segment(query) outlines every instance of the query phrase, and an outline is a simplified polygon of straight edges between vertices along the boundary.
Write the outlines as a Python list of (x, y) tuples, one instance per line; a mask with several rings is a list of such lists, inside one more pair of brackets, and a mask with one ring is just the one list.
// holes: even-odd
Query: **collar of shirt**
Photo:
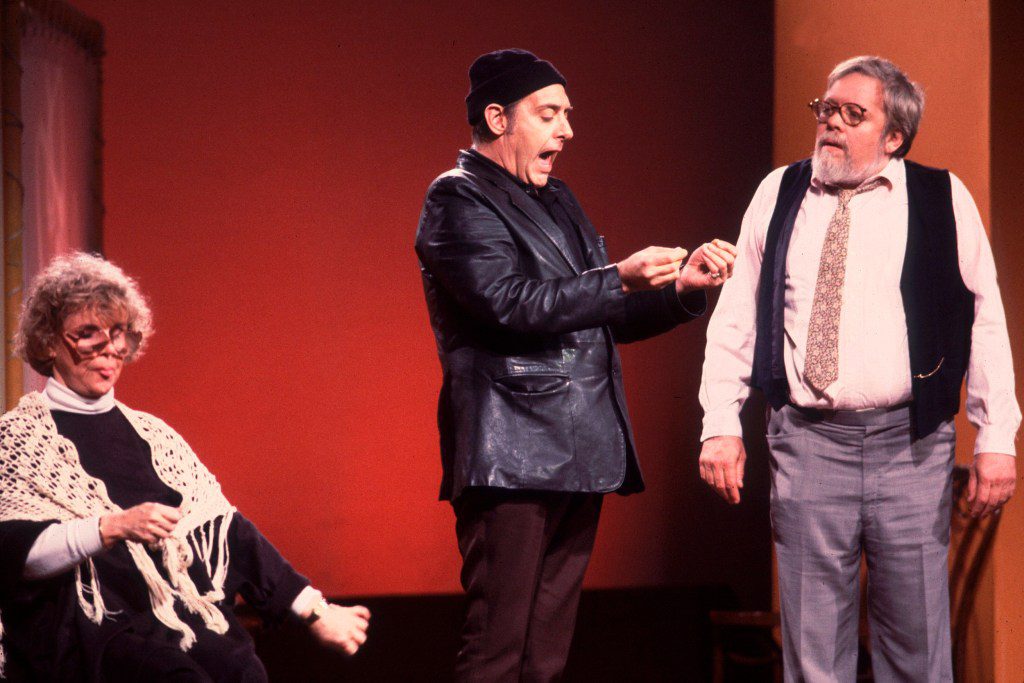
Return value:
[[(890, 192), (901, 186), (905, 185), (906, 178), (905, 173), (905, 166), (902, 158), (891, 157), (887, 163), (880, 172), (866, 179), (862, 185), (873, 181), (880, 178), (883, 182), (883, 186), (887, 188)], [(816, 177), (812, 177), (811, 182), (811, 186), (812, 190), (819, 194), (835, 194), (835, 188), (824, 184)]]

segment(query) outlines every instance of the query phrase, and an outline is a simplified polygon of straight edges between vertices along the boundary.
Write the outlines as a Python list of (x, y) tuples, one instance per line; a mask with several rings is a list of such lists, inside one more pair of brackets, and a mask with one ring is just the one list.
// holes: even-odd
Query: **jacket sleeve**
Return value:
[(236, 511), (231, 522), (228, 539), (230, 554), (229, 575), (230, 589), (238, 592), (267, 622), (276, 622), (285, 618), (290, 612), (291, 604), (302, 589), (309, 585), (309, 580), (294, 570), (273, 545), (259, 531), (252, 522)]
[(428, 276), (436, 279), (442, 288), (466, 311), (483, 324), (523, 334), (559, 334), (625, 321), (626, 298), (615, 266), (595, 268), (576, 275), (545, 280), (534, 279), (523, 274), (519, 261), (519, 247), (505, 224), (476, 188), (462, 178), (447, 176), (436, 181), (428, 194), (421, 219), (416, 244), (417, 253)]
[(675, 291), (674, 283), (659, 290), (633, 293), (627, 296), (625, 322), (611, 326), (616, 343), (627, 343), (644, 340), (666, 332), (681, 324), (699, 317), (704, 313), (707, 307), (707, 300), (704, 290), (687, 293), (680, 297)]

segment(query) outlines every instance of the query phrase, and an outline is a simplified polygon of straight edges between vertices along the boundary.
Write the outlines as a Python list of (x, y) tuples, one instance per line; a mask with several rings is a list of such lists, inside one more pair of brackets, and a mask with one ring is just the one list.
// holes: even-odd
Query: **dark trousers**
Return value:
[(208, 632), (199, 634), (199, 639), (188, 653), (175, 646), (126, 631), (113, 637), (105, 649), (101, 669), (101, 680), (110, 683), (266, 683), (267, 675), (248, 637), (239, 638), (237, 634), (222, 636)]
[(583, 577), (593, 548), (603, 496), (598, 494), (514, 491), (482, 488), (466, 490), (454, 503), (459, 550), (463, 558), (461, 581), (469, 602), (456, 667), (457, 681), (501, 682), (506, 681), (556, 681), (562, 676), (572, 638)]

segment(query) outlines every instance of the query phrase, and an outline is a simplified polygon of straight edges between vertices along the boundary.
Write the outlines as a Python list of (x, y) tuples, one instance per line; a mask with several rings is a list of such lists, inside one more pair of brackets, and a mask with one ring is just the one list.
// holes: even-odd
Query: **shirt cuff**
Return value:
[(98, 517), (90, 517), (52, 524), (43, 529), (34, 540), (25, 558), (22, 577), (28, 580), (39, 580), (54, 577), (72, 568), (88, 558), (101, 552), (103, 548)]
[(1014, 456), (1016, 455), (1014, 442), (1015, 432), (1009, 433), (994, 426), (980, 426), (978, 430), (975, 442), (974, 454), (989, 452), (1006, 454)]
[(625, 322), (627, 315), (627, 296), (623, 289), (620, 275), (616, 264), (610, 264), (595, 270), (601, 273), (604, 289), (607, 294), (609, 305), (608, 313), (610, 320), (619, 323)]
[(81, 546), (82, 550), (89, 556), (95, 555), (104, 549), (100, 528), (100, 516), (83, 520), (80, 538)]
[(710, 438), (718, 436), (735, 436), (741, 438), (743, 434), (742, 425), (738, 413), (725, 409), (722, 410), (710, 411), (705, 414), (703, 425), (703, 430), (700, 439), (702, 442)]
[(315, 604), (325, 596), (318, 590), (314, 589), (311, 585), (306, 585), (294, 599), (290, 607), (292, 613), (301, 618), (308, 614)]
[(601, 269), (606, 274), (607, 280), (606, 286), (610, 289), (622, 289), (622, 283), (617, 264), (613, 263), (602, 267)]

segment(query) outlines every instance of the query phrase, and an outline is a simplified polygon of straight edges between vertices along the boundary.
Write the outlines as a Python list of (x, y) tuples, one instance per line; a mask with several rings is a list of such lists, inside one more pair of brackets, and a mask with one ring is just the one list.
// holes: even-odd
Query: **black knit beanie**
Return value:
[(504, 49), (482, 55), (475, 60), (469, 70), (471, 89), (466, 98), (468, 122), (473, 127), (480, 121), (487, 106), (491, 104), (508, 105), (535, 91), (553, 84), (566, 85), (566, 80), (549, 61), (541, 60), (528, 51), (517, 49)]

